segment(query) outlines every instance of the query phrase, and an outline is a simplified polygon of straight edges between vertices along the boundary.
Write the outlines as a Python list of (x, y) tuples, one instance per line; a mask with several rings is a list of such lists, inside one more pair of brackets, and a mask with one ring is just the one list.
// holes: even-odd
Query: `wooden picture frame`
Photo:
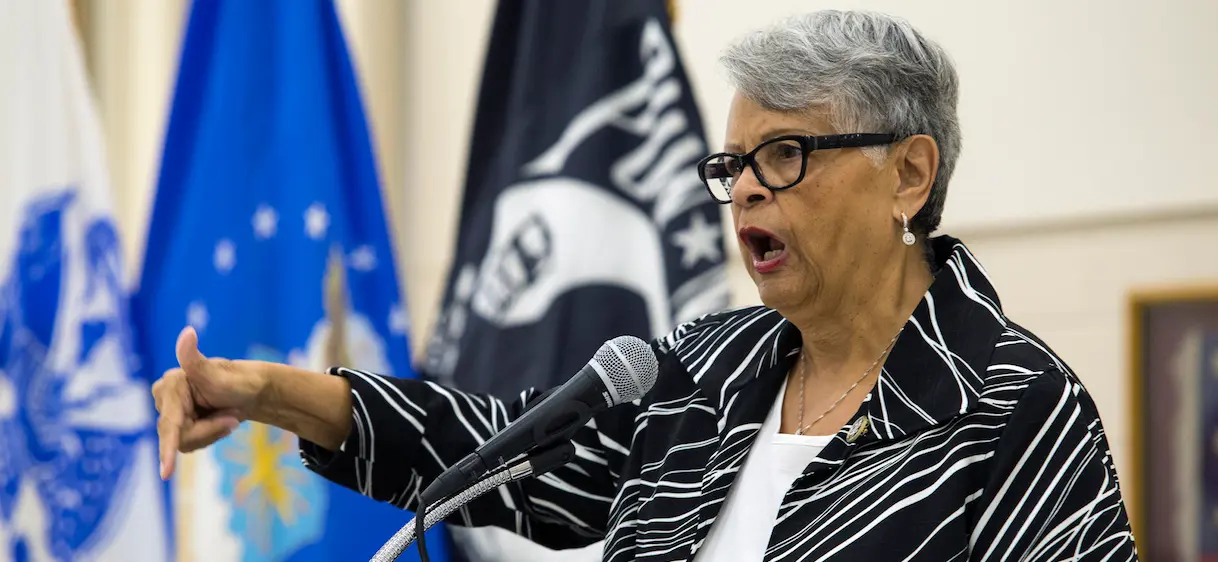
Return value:
[(1130, 297), (1128, 315), (1129, 337), (1129, 413), (1133, 439), (1131, 472), (1123, 483), (1126, 496), (1133, 498), (1130, 515), (1141, 558), (1158, 562), (1188, 562), (1214, 560), (1218, 557), (1218, 284), (1135, 291)]

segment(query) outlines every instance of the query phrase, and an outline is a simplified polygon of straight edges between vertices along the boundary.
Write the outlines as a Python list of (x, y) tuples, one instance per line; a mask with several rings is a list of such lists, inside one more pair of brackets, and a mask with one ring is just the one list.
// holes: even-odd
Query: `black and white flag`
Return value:
[(468, 391), (487, 392), (512, 400), (525, 387), (547, 388), (561, 383), (582, 367), (604, 341), (625, 333), (648, 339), (668, 332), (678, 323), (728, 306), (719, 205), (711, 201), (696, 175), (695, 162), (707, 153), (703, 126), (670, 32), (668, 10), (664, 0), (501, 0), (496, 14), (480, 92), (459, 229), (459, 238), (442, 309), (422, 368), (428, 376)]
[[(457, 247), (442, 307), (421, 370), (425, 376), (466, 391), (487, 392), (511, 401), (526, 387), (548, 388), (561, 384), (583, 366), (604, 341), (625, 333), (647, 339), (672, 331), (676, 324), (726, 307), (729, 303), (719, 206), (710, 199), (696, 174), (696, 162), (708, 152), (703, 126), (671, 34), (669, 4), (663, 0), (500, 0), (485, 62), (470, 153)], [(541, 560), (541, 554), (499, 533), (462, 533), (467, 552), (481, 541), (477, 560)]]

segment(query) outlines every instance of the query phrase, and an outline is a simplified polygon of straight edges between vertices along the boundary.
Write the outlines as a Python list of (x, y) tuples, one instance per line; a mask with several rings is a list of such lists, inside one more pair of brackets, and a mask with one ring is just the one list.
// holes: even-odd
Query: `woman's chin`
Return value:
[(804, 300), (803, 298), (807, 293), (807, 289), (792, 276), (771, 276), (767, 275), (760, 278), (754, 277), (756, 287), (762, 304), (769, 308), (781, 311), (785, 308), (789, 308)]

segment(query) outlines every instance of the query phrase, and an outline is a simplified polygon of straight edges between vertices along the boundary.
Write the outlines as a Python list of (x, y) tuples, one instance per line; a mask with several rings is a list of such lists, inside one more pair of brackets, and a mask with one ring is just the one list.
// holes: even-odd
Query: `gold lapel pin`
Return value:
[(852, 443), (861, 437), (866, 433), (869, 423), (867, 416), (861, 416), (852, 424), (847, 434), (846, 439), (848, 443)]

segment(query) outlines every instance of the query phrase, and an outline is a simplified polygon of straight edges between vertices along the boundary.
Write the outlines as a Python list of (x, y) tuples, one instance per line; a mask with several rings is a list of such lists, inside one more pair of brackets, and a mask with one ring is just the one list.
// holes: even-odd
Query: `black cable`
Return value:
[[(575, 448), (572, 441), (566, 440), (536, 448), (527, 454), (528, 462), (528, 473), (522, 473), (521, 476), (527, 476), (535, 478), (573, 461), (575, 457)], [(421, 496), (415, 518), (415, 534), (419, 557), (421, 562), (430, 562), (425, 545), (425, 523), (427, 507)], [(503, 464), (482, 477), (481, 481), (486, 480), (499, 473), (511, 470), (509, 464)], [(440, 506), (440, 501), (435, 504)]]
[(426, 505), (420, 500), (415, 520), (416, 524), (416, 540), (418, 547), (418, 553), (421, 562), (430, 562), (426, 549), (425, 542), (425, 529)]

